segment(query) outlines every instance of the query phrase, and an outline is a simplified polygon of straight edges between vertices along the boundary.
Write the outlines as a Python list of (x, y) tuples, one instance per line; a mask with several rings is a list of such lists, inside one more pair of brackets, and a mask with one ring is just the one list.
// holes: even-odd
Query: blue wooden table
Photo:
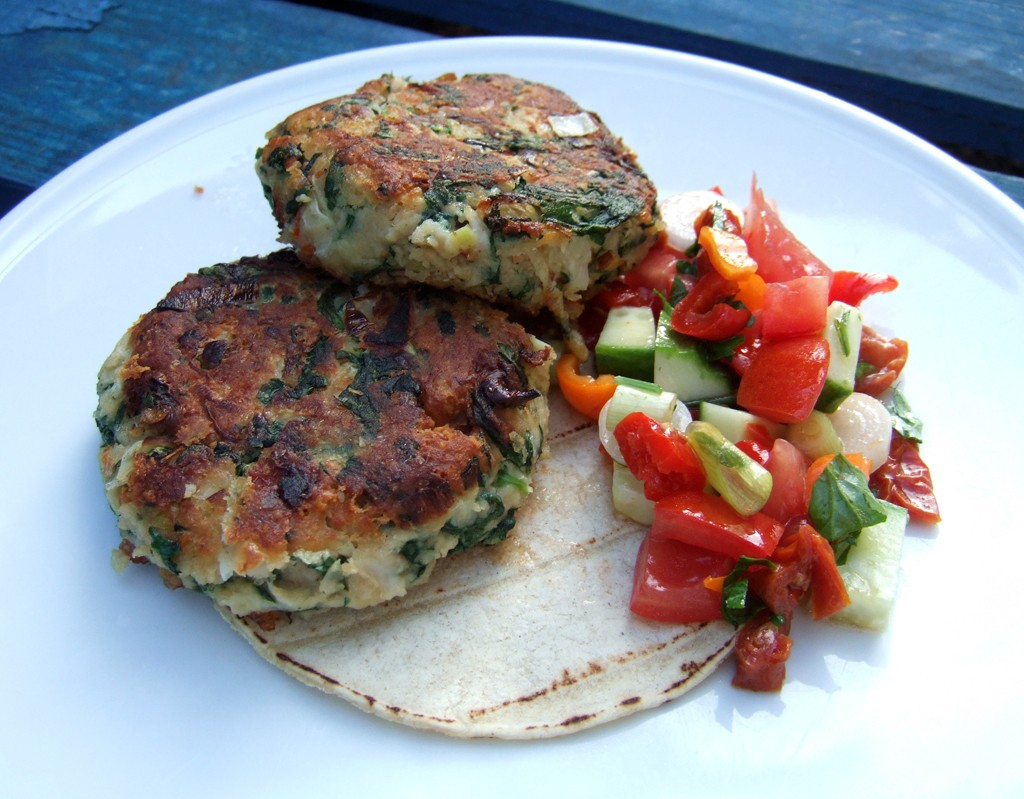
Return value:
[(463, 35), (524, 34), (587, 37), (648, 44), (703, 55), (765, 71), (822, 90), (872, 111), (936, 144), (975, 169), (1019, 203), (1024, 204), (1024, 4), (974, 0), (802, 0), (738, 3), (733, 0), (456, 0), (426, 4), (419, 0), (295, 3), (272, 0), (12, 0), (0, 20), (0, 106), (4, 128), (0, 146), (0, 215), (84, 154), (134, 126), (185, 101), (246, 78), (303, 61), (376, 46)]

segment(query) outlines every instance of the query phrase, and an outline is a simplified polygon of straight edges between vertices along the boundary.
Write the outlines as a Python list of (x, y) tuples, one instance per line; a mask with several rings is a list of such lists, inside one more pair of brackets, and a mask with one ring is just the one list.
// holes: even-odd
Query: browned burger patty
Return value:
[(549, 349), (500, 312), (476, 300), (423, 288), (359, 291), (301, 265), (291, 251), (247, 259), (190, 274), (130, 329), (99, 372), (97, 421), (102, 436), (101, 463), (109, 500), (119, 519), (124, 555), (157, 563), (172, 580), (203, 591), (236, 613), (374, 604), (404, 593), (407, 587), (426, 578), (436, 560), (451, 551), (504, 538), (529, 490), (529, 479), (546, 434)]
[(347, 280), (381, 283), (415, 283), (454, 288), (532, 312), (549, 309), (566, 325), (580, 313), (580, 303), (596, 286), (639, 261), (660, 232), (655, 189), (628, 148), (592, 113), (581, 109), (569, 96), (548, 86), (501, 74), (456, 76), (448, 74), (422, 84), (387, 75), (362, 85), (355, 93), (323, 102), (291, 115), (268, 134), (268, 142), (257, 154), (257, 171), (282, 232), (282, 240), (295, 245), (302, 259)]

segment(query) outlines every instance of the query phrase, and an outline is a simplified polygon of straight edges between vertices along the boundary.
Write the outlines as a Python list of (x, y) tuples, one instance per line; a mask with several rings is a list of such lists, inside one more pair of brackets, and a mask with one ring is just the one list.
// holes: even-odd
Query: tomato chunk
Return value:
[(661, 292), (667, 295), (671, 289), (674, 279), (679, 273), (677, 265), (681, 260), (685, 260), (685, 254), (673, 249), (662, 241), (651, 248), (641, 262), (623, 275), (622, 281), (629, 287), (635, 289), (648, 289)]
[(648, 534), (642, 543), (636, 562), (630, 605), (631, 610), (642, 617), (657, 621), (680, 623), (698, 623), (722, 619), (721, 593), (707, 588), (703, 581), (708, 577), (724, 577), (735, 566), (735, 561), (727, 556), (687, 545), (671, 539), (658, 539)]
[(894, 432), (892, 438), (888, 460), (870, 476), (869, 485), (877, 497), (907, 509), (912, 519), (930, 524), (938, 523), (941, 519), (929, 468), (921, 457), (917, 443)]
[(750, 203), (744, 217), (743, 236), (747, 243), (749, 253), (758, 264), (758, 274), (768, 283), (789, 280), (807, 275), (823, 275), (831, 278), (832, 270), (795, 237), (783, 223), (774, 207), (766, 201), (763, 191), (758, 186), (755, 178), (752, 183)]
[(829, 291), (828, 277), (817, 275), (798, 278), (782, 282), (768, 283), (765, 288), (762, 316), (763, 335), (767, 338), (783, 338), (821, 333), (825, 326)]
[(870, 365), (873, 370), (865, 374), (859, 374), (856, 380), (856, 391), (869, 394), (876, 397), (892, 386), (906, 364), (909, 351), (908, 342), (898, 338), (888, 339), (882, 336), (867, 326), (863, 326), (859, 360)]
[(857, 306), (867, 297), (876, 293), (889, 292), (898, 287), (898, 281), (894, 276), (882, 273), (864, 273), (849, 271), (835, 271), (829, 293), (829, 302), (840, 301), (853, 306)]
[(802, 336), (771, 341), (766, 340), (758, 347), (740, 380), (737, 395), (737, 403), (750, 412), (778, 422), (791, 423), (806, 419), (812, 411), (824, 384), (829, 364), (829, 350), (827, 342), (819, 336)]
[(780, 691), (785, 680), (786, 665), (792, 646), (792, 641), (788, 635), (788, 622), (780, 627), (767, 612), (761, 612), (742, 627), (737, 637), (735, 649), (736, 670), (732, 682), (735, 687), (761, 692)]
[(813, 529), (802, 519), (797, 519), (786, 526), (784, 534), (771, 558), (776, 564), (776, 568), (751, 567), (747, 572), (750, 590), (760, 598), (773, 614), (784, 615), (792, 613), (811, 586), (812, 572), (812, 554), (807, 542), (805, 529)]
[(807, 513), (807, 504), (805, 492), (805, 477), (808, 465), (806, 456), (795, 446), (785, 439), (778, 439), (772, 444), (765, 467), (773, 477), (772, 490), (768, 500), (761, 511), (784, 523), (796, 516)]
[(680, 431), (664, 426), (640, 412), (634, 412), (623, 418), (616, 427), (614, 434), (626, 464), (635, 477), (643, 482), (645, 497), (655, 501), (675, 492), (687, 490), (701, 491), (706, 484), (706, 475), (698, 457)]
[(762, 513), (743, 516), (733, 509), (722, 497), (697, 491), (685, 491), (672, 494), (656, 502), (650, 534), (657, 538), (669, 538), (737, 558), (741, 556), (768, 557), (775, 548), (784, 530), (782, 523)]
[(850, 599), (843, 579), (837, 568), (833, 549), (826, 539), (808, 526), (807, 539), (811, 557), (811, 570), (810, 609), (812, 618), (816, 620), (827, 618), (850, 604)]

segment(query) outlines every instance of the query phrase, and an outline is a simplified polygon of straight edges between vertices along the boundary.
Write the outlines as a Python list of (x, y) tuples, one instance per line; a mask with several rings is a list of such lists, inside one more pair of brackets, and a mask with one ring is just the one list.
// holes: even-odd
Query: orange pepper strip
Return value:
[(580, 362), (577, 356), (568, 351), (559, 357), (556, 367), (556, 373), (560, 390), (569, 404), (578, 411), (592, 419), (597, 420), (603, 406), (612, 396), (616, 388), (616, 383), (613, 375), (601, 375), (596, 378), (580, 373)]
[(724, 585), (725, 575), (721, 576), (712, 576), (714, 575), (704, 578), (703, 583), (708, 590), (719, 593), (722, 593), (724, 589)]
[[(805, 489), (807, 502), (809, 504), (812, 491), (815, 483), (836, 455), (829, 454), (821, 456), (813, 461), (808, 468), (806, 475)], [(846, 458), (869, 478), (871, 474), (871, 461), (860, 453), (843, 453)]]
[(722, 229), (706, 226), (699, 231), (698, 241), (707, 253), (712, 264), (717, 272), (726, 279), (736, 281), (756, 273), (758, 265), (750, 255), (745, 241), (741, 236)]
[(735, 296), (749, 311), (756, 311), (762, 309), (764, 305), (765, 288), (766, 284), (763, 278), (756, 274), (751, 274), (737, 279), (738, 290)]

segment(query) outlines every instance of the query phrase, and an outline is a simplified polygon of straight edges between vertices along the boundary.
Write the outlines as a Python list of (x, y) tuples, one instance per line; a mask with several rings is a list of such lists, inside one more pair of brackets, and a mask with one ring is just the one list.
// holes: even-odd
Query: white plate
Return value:
[[(0, 633), (0, 773), (11, 796), (208, 796), (419, 795), (626, 795), (791, 796), (797, 783), (840, 796), (952, 796), (1009, 794), (1024, 784), (1016, 763), (1024, 684), (1015, 673), (1024, 653), (1017, 624), (1022, 381), (1019, 345), (1010, 324), (1021, 305), (1024, 264), (1024, 212), (966, 168), (897, 128), (818, 93), (758, 74), (677, 53), (592, 42), (542, 39), (471, 39), (414, 44), (361, 52), (290, 68), (225, 89), (161, 116), (103, 147), (41, 188), (0, 223), (0, 338), (3, 354), (0, 560), (7, 607)], [(868, 320), (911, 341), (908, 396), (927, 424), (924, 452), (933, 470), (945, 521), (937, 532), (913, 528), (905, 549), (901, 593), (889, 633), (879, 636), (801, 623), (786, 686), (778, 697), (732, 690), (726, 667), (681, 701), (578, 736), (531, 744), (454, 740), (385, 723), (301, 685), (263, 662), (199, 594), (166, 591), (151, 569), (131, 569), (119, 577), (108, 566), (117, 533), (99, 483), (93, 413), (95, 372), (122, 332), (188, 270), (274, 248), (276, 231), (251, 165), (265, 130), (294, 109), (348, 91), (385, 71), (427, 79), (443, 72), (506, 71), (555, 84), (595, 111), (634, 148), (663, 192), (717, 185), (744, 202), (753, 171), (796, 232), (833, 267), (894, 273), (903, 283), (896, 293), (867, 300)], [(382, 663), (382, 669), (416, 669), (416, 663)]]

